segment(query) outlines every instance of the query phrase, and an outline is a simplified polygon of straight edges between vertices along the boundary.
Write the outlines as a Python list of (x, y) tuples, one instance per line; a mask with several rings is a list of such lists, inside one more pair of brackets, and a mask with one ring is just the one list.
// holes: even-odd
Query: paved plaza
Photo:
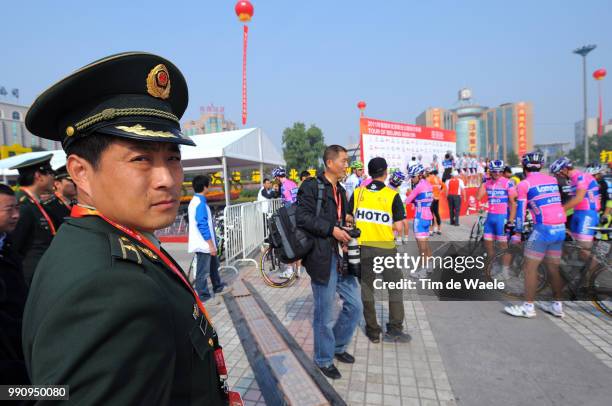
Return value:
[[(404, 301), (406, 330), (414, 337), (409, 344), (386, 343), (372, 344), (365, 335), (362, 322), (347, 351), (354, 354), (356, 361), (353, 365), (337, 363), (343, 379), (329, 381), (339, 396), (349, 405), (607, 405), (612, 397), (612, 320), (603, 315), (589, 302), (566, 303), (566, 318), (554, 318), (541, 311), (535, 319), (516, 319), (502, 313), (505, 301), (475, 302), (439, 302), (413, 294)], [(256, 268), (248, 264), (240, 267), (239, 276), (253, 287), (307, 355), (312, 359), (313, 345), (312, 327), (313, 303), (309, 277), (305, 273), (291, 288), (275, 289), (265, 285)], [(262, 405), (266, 403), (224, 300), (215, 297), (208, 306), (227, 356), (230, 386), (241, 392), (247, 405)], [(433, 238), (454, 241), (465, 240), (474, 221), (474, 216), (463, 218), (461, 227), (445, 226), (443, 236)], [(190, 260), (185, 244), (164, 244), (186, 269)], [(377, 302), (379, 324), (384, 325), (387, 317), (388, 302)]]

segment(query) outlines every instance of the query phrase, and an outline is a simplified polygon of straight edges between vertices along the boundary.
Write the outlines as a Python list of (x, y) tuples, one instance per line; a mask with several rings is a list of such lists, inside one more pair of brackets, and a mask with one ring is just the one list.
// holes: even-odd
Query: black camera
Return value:
[(345, 227), (345, 231), (350, 235), (351, 239), (348, 243), (348, 256), (347, 254), (348, 270), (347, 268), (349, 274), (359, 278), (361, 277), (360, 250), (360, 248), (357, 239), (361, 234), (361, 230), (357, 228), (347, 229)]

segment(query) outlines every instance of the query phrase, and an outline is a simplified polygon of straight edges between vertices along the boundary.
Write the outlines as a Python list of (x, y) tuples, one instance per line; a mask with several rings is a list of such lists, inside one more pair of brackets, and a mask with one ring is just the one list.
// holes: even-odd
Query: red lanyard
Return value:
[[(72, 207), (71, 216), (77, 218), (88, 216), (97, 216), (119, 230), (123, 232), (144, 245), (155, 253), (174, 274), (181, 280), (190, 291), (194, 297), (199, 308), (212, 328), (212, 323), (207, 311), (197, 294), (182, 273), (166, 255), (154, 244), (148, 239), (138, 232), (121, 225), (111, 220), (96, 210), (77, 205)], [(227, 368), (224, 359), (222, 348), (219, 347), (214, 350), (214, 357), (218, 373), (220, 377), (222, 386), (230, 406), (241, 406), (243, 403), (240, 394), (229, 390), (226, 384), (227, 374)]]
[(71, 206), (69, 202), (67, 202), (63, 195), (59, 194), (58, 192), (54, 192), (55, 196), (58, 198), (59, 202), (65, 206), (65, 207), (70, 208), (71, 208)]
[(337, 188), (336, 186), (332, 184), (333, 194), (334, 194), (334, 198), (337, 208), (337, 219), (341, 221), (342, 205), (341, 207), (342, 200), (338, 192), (337, 193)]
[(49, 216), (41, 205), (35, 197), (26, 189), (21, 189), (28, 197), (30, 201), (36, 205), (39, 210), (46, 220), (49, 225), (52, 236), (55, 236), (56, 232), (54, 225), (52, 221)]
[(109, 224), (133, 238), (154, 252), (164, 263), (185, 285), (190, 291), (194, 297), (198, 306), (209, 322), (212, 326), (208, 313), (200, 299), (189, 283), (185, 278), (183, 274), (163, 252), (148, 239), (136, 231), (130, 229), (109, 219), (105, 216), (96, 210), (77, 205), (75, 205), (71, 211), (71, 217), (80, 218), (87, 216), (98, 216)]

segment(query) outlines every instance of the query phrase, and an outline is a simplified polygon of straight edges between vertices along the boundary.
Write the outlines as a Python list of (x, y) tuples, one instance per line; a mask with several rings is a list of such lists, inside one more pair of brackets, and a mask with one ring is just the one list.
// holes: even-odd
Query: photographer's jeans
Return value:
[[(336, 269), (337, 256), (332, 254), (330, 277), (327, 285), (311, 284), (313, 292), (314, 310), (313, 328), (314, 332), (314, 361), (320, 367), (327, 367), (333, 364), (334, 354), (340, 354), (346, 351), (348, 345), (361, 318), (363, 309), (361, 301), (359, 284), (356, 278), (350, 275), (346, 276), (339, 275)], [(337, 320), (334, 322), (336, 298), (336, 291), (344, 303)]]

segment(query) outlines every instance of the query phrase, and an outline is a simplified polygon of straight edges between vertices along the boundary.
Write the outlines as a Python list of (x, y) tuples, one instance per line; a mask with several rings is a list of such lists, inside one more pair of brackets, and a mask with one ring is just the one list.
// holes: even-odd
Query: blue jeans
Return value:
[(209, 293), (207, 280), (210, 275), (214, 293), (222, 290), (224, 286), (219, 275), (219, 268), (220, 264), (217, 256), (212, 256), (207, 253), (200, 253), (196, 253), (197, 261), (196, 277), (195, 284), (196, 292), (202, 301), (205, 301), (211, 298), (211, 294)]
[[(314, 338), (314, 361), (320, 367), (327, 367), (333, 364), (334, 354), (340, 354), (344, 352), (352, 337), (363, 312), (363, 306), (361, 300), (358, 281), (354, 276), (350, 275), (345, 276), (339, 275), (336, 269), (337, 255), (332, 254), (330, 278), (326, 285), (311, 283), (314, 303), (314, 318), (313, 322)], [(342, 309), (335, 324), (333, 318), (335, 313), (336, 291), (343, 301)]]

